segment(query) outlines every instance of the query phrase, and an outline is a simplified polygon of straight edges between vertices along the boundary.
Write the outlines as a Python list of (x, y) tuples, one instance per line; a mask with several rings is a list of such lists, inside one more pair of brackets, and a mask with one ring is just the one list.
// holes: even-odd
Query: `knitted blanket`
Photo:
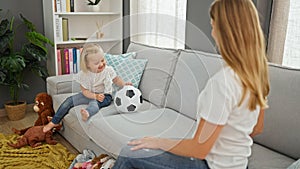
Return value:
[(35, 148), (31, 148), (30, 146), (26, 146), (19, 149), (15, 149), (7, 145), (8, 142), (15, 142), (20, 136), (15, 134), (11, 135), (4, 135), (0, 133), (0, 168), (18, 169), (20, 168), (27, 169), (36, 169), (34, 168), (43, 169), (61, 169), (68, 168), (72, 162), (76, 155), (70, 153), (64, 146), (59, 143), (55, 145), (51, 145), (45, 144)]

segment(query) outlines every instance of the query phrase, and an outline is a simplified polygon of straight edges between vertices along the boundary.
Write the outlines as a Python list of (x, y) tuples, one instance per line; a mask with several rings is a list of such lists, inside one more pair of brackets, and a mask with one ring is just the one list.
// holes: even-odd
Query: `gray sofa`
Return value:
[[(187, 138), (192, 137), (196, 124), (196, 101), (199, 94), (204, 87), (208, 79), (219, 70), (223, 63), (223, 61), (219, 55), (207, 53), (199, 51), (185, 50), (177, 50), (157, 48), (143, 45), (135, 43), (131, 43), (127, 52), (137, 52), (136, 59), (149, 59), (141, 80), (139, 88), (143, 94), (144, 102), (142, 107), (139, 112), (128, 114), (119, 114), (113, 104), (101, 110), (87, 122), (82, 122), (79, 109), (87, 105), (83, 105), (72, 108), (67, 116), (63, 120), (64, 129), (61, 133), (75, 148), (81, 152), (87, 148), (92, 150), (98, 154), (103, 153), (109, 153), (116, 157), (121, 148), (130, 139), (146, 136), (154, 136), (170, 138)], [(252, 155), (249, 161), (249, 169), (272, 169), (286, 168), (293, 163), (296, 159), (300, 158), (300, 136), (299, 132), (300, 128), (299, 121), (300, 123), (300, 70), (295, 70), (269, 64), (271, 87), (271, 91), (269, 97), (269, 104), (270, 108), (266, 110), (264, 132), (260, 135), (254, 138), (254, 144), (252, 148)], [(47, 91), (53, 98), (55, 111), (65, 98), (79, 91), (79, 85), (73, 80), (75, 75), (65, 75), (61, 76), (52, 76), (47, 79)]]

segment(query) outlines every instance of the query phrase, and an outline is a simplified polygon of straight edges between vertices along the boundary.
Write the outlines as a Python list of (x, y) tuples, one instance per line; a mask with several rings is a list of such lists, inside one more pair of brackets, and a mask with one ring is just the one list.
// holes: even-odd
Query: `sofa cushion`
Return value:
[(249, 169), (285, 169), (292, 164), (295, 160), (286, 156), (282, 154), (280, 154), (267, 148), (257, 144), (253, 144), (252, 149), (252, 154), (249, 159), (249, 163), (248, 165)]
[(209, 78), (214, 74), (222, 67), (223, 61), (219, 55), (214, 54), (210, 54), (202, 52), (188, 51), (182, 51), (179, 58), (174, 74), (173, 78), (170, 85), (168, 93), (167, 92), (166, 106), (190, 117), (196, 119), (197, 103), (197, 99), (201, 91), (205, 86)]
[(258, 135), (254, 140), (258, 143), (282, 153), (287, 155), (296, 159), (300, 158), (300, 136), (299, 132), (300, 128), (299, 121), (300, 123), (300, 108), (299, 104), (300, 98), (300, 69), (291, 69), (269, 64), (270, 82), (270, 93), (268, 97), (268, 101), (269, 107), (265, 112), (264, 130), (262, 134)]
[(128, 52), (136, 52), (136, 59), (147, 59), (148, 62), (146, 67), (139, 87), (143, 95), (143, 98), (158, 106), (163, 106), (165, 102), (166, 94), (169, 84), (172, 75), (177, 61), (178, 55), (178, 50), (166, 49), (152, 47), (135, 43), (131, 43), (128, 48)]
[(192, 137), (195, 129), (196, 121), (186, 117), (170, 109), (155, 109), (137, 113), (115, 115), (102, 118), (97, 118), (92, 120), (87, 128), (88, 128), (88, 134), (95, 142), (106, 150), (115, 154), (119, 154), (120, 150), (129, 140), (146, 136), (154, 136), (168, 138), (188, 138)]

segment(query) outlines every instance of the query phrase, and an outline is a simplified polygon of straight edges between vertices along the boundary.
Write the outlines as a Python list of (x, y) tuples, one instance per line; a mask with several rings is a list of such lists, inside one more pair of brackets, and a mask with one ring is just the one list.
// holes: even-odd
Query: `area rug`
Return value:
[(31, 148), (30, 146), (26, 146), (19, 149), (15, 149), (7, 145), (8, 142), (13, 142), (14, 144), (20, 136), (15, 134), (9, 135), (5, 135), (0, 132), (0, 168), (14, 169), (18, 169), (22, 168), (27, 169), (36, 169), (34, 168), (43, 169), (67, 169), (70, 165), (76, 156), (68, 151), (64, 146), (59, 143), (55, 145), (44, 144), (40, 146), (35, 148)]

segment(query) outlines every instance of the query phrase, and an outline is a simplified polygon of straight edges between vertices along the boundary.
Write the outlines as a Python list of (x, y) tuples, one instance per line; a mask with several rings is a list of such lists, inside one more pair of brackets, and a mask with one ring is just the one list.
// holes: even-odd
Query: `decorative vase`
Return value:
[(24, 118), (25, 117), (26, 107), (27, 105), (25, 101), (20, 101), (18, 105), (14, 105), (13, 106), (12, 101), (8, 101), (10, 102), (6, 102), (4, 106), (9, 119), (13, 121), (19, 120)]

